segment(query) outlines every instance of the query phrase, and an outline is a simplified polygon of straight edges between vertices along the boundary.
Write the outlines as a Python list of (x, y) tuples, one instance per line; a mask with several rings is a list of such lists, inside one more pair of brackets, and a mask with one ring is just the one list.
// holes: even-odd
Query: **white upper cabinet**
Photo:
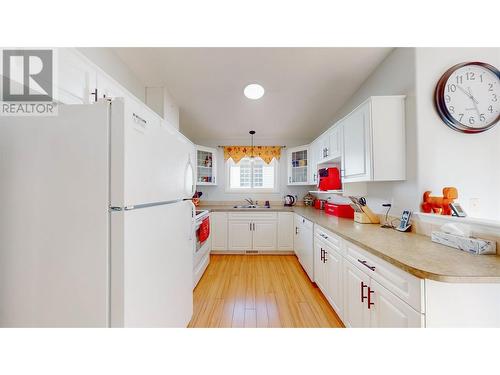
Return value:
[(336, 124), (328, 133), (329, 147), (327, 153), (327, 159), (332, 160), (340, 158), (342, 155), (342, 124)]
[(404, 180), (406, 160), (405, 149), (404, 96), (379, 96), (369, 98), (347, 116), (338, 122), (342, 127), (342, 168), (343, 182), (381, 181)]
[(309, 147), (309, 166), (308, 170), (309, 174), (309, 181), (310, 185), (317, 185), (318, 181), (318, 164), (320, 153), (321, 145), (318, 138), (311, 143)]
[(197, 185), (217, 185), (217, 179), (216, 181), (217, 171), (217, 166), (216, 149), (200, 146), (196, 146), (197, 150)]
[(93, 66), (89, 64), (72, 48), (61, 48), (57, 50), (58, 67), (58, 79), (57, 83), (58, 89), (58, 101), (65, 104), (87, 104), (91, 102), (91, 91), (96, 88), (97, 80), (97, 71)]
[(308, 168), (309, 160), (309, 145), (292, 148), (287, 150), (288, 176), (288, 185), (310, 185), (309, 178)]

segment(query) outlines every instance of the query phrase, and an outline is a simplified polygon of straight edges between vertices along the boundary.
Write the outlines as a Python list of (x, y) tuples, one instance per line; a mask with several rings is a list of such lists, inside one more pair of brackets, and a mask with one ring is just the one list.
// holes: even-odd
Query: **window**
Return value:
[(274, 159), (270, 164), (266, 164), (262, 159), (256, 158), (253, 160), (247, 157), (240, 160), (240, 163), (235, 164), (231, 158), (226, 161), (226, 190), (230, 192), (276, 192), (278, 187), (278, 163)]

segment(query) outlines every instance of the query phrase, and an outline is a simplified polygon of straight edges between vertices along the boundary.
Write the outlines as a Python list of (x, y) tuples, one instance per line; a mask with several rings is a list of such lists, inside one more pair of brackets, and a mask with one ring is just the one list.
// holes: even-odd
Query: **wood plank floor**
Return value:
[(342, 323), (321, 292), (309, 279), (294, 255), (211, 255), (211, 260), (208, 268), (194, 291), (194, 314), (189, 326), (197, 328), (208, 327), (301, 327), (305, 328), (322, 327), (343, 327)]

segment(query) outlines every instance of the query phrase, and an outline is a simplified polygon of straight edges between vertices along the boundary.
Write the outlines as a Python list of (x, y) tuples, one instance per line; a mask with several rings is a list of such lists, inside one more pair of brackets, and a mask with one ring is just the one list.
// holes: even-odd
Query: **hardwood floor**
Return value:
[(211, 260), (208, 268), (194, 291), (194, 314), (189, 326), (198, 328), (207, 327), (301, 327), (305, 328), (320, 327), (343, 327), (342, 323), (321, 292), (309, 279), (294, 255), (211, 255)]

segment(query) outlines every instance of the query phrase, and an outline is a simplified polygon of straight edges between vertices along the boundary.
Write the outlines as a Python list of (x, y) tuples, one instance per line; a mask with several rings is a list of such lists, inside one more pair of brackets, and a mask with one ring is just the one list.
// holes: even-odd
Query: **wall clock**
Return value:
[(466, 133), (477, 133), (485, 131), (493, 127), (500, 119), (500, 72), (494, 66), (480, 62), (469, 62), (455, 65), (446, 71), (440, 79), (435, 89), (435, 104), (441, 119), (450, 127), (455, 130)]

